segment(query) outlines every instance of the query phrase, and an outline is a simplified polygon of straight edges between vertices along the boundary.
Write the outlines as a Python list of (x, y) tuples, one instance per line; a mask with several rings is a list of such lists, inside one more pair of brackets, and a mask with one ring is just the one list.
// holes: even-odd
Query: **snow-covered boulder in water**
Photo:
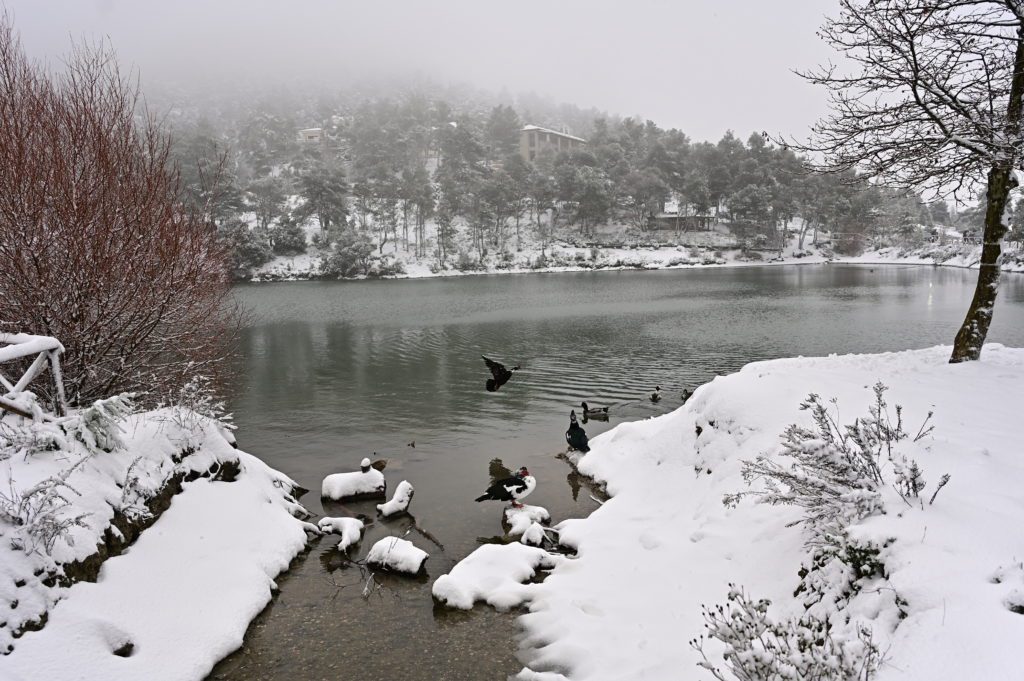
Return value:
[(414, 494), (414, 487), (407, 481), (402, 481), (396, 488), (394, 495), (392, 499), (383, 504), (378, 504), (376, 508), (382, 515), (386, 517), (399, 514), (407, 511)]
[(356, 543), (360, 540), (364, 526), (363, 521), (357, 518), (349, 517), (325, 517), (320, 519), (318, 525), (320, 530), (325, 533), (330, 533), (342, 535), (337, 547), (341, 551), (346, 551), (348, 547)]
[(529, 530), (534, 523), (544, 523), (550, 521), (550, 515), (546, 508), (538, 506), (524, 505), (520, 507), (510, 507), (505, 509), (504, 514), (504, 521), (509, 526), (508, 535), (512, 537), (521, 536)]
[(322, 484), (321, 497), (337, 501), (348, 499), (384, 496), (386, 489), (386, 482), (382, 472), (371, 467), (371, 461), (366, 457), (360, 463), (361, 471), (332, 474), (325, 477)]
[(529, 586), (522, 583), (531, 578), (538, 568), (550, 569), (566, 559), (561, 556), (550, 554), (542, 549), (515, 543), (506, 545), (488, 544), (481, 546), (455, 566), (449, 574), (439, 577), (433, 585), (432, 592), (435, 599), (448, 607), (470, 610), (476, 601), (483, 601), (500, 610), (506, 610), (519, 605), (526, 599)]
[(366, 559), (367, 564), (393, 571), (411, 574), (419, 574), (429, 554), (406, 540), (396, 537), (387, 537), (377, 542), (370, 550)]

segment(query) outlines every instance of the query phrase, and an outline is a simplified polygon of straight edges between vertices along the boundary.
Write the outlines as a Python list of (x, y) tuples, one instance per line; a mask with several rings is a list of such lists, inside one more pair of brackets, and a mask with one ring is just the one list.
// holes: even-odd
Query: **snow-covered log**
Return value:
[(429, 556), (427, 552), (420, 549), (407, 540), (396, 537), (387, 537), (380, 540), (372, 547), (367, 555), (366, 561), (368, 565), (393, 571), (411, 574), (418, 574)]
[(323, 479), (321, 497), (336, 501), (359, 498), (380, 497), (385, 495), (386, 489), (386, 482), (382, 472), (371, 467), (371, 463), (368, 458), (364, 458), (361, 463), (361, 470), (355, 472), (331, 474)]
[(377, 510), (385, 517), (396, 515), (407, 511), (414, 494), (414, 487), (407, 481), (402, 481), (396, 488), (393, 498), (385, 503), (376, 505)]

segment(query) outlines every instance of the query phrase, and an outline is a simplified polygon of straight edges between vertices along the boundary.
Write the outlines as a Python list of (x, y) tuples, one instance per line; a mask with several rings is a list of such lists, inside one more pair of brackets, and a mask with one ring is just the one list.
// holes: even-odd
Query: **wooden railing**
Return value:
[(6, 364), (34, 356), (34, 360), (16, 380), (11, 380), (0, 370), (0, 408), (26, 417), (32, 417), (16, 399), (17, 395), (25, 390), (32, 381), (36, 378), (48, 367), (53, 381), (57, 398), (56, 408), (60, 416), (67, 412), (67, 405), (60, 365), (59, 355), (65, 350), (63, 346), (56, 338), (19, 333), (0, 333), (0, 368)]

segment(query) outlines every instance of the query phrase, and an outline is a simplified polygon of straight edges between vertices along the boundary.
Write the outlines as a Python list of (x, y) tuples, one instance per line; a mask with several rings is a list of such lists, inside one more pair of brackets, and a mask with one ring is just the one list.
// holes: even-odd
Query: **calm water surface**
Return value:
[[(756, 360), (786, 356), (895, 350), (950, 343), (971, 299), (975, 272), (947, 268), (815, 266), (471, 277), (413, 281), (279, 283), (238, 287), (237, 295), (255, 314), (244, 336), (245, 371), (233, 403), (240, 445), (313, 491), (302, 500), (314, 514), (374, 516), (374, 502), (320, 505), (317, 494), (325, 474), (354, 469), (364, 456), (387, 458), (389, 490), (404, 478), (415, 486), (414, 517), (372, 524), (350, 558), (359, 560), (379, 537), (402, 534), (430, 553), (427, 579), (384, 578), (368, 599), (361, 594), (366, 574), (334, 549), (337, 538), (320, 539), (279, 581), (280, 594), (249, 629), (244, 647), (217, 666), (210, 678), (258, 681), (336, 679), (384, 680), (501, 679), (518, 670), (515, 619), (480, 607), (467, 614), (434, 608), (429, 585), (481, 543), (502, 536), (500, 504), (471, 501), (488, 485), (492, 468), (528, 466), (539, 482), (529, 501), (549, 508), (555, 521), (586, 515), (597, 506), (586, 483), (553, 455), (563, 450), (568, 411), (583, 400), (612, 407), (612, 423), (585, 425), (591, 437), (624, 420), (645, 418), (679, 406), (679, 393)], [(1006, 275), (988, 340), (1024, 346), (1024, 276)], [(524, 367), (500, 393), (486, 394), (481, 354)], [(659, 383), (666, 398), (656, 406), (643, 397)]]

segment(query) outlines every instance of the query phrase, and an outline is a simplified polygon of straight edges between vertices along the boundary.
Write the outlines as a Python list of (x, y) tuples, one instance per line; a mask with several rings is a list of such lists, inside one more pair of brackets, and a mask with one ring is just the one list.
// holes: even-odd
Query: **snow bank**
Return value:
[[(1019, 414), (1024, 402), (1024, 350), (988, 345), (980, 361), (949, 365), (947, 347), (887, 354), (789, 359), (755, 363), (699, 388), (687, 404), (672, 413), (643, 422), (623, 424), (591, 440), (592, 452), (579, 458), (580, 471), (605, 483), (612, 498), (588, 517), (558, 524), (562, 541), (578, 550), (577, 559), (561, 562), (543, 583), (529, 586), (530, 612), (519, 619), (526, 629), (528, 671), (558, 671), (574, 681), (634, 679), (712, 678), (696, 665), (702, 658), (685, 642), (705, 632), (701, 606), (724, 603), (731, 582), (743, 586), (752, 597), (771, 599), (770, 616), (780, 619), (805, 612), (794, 592), (808, 556), (798, 508), (743, 502), (732, 508), (723, 505), (723, 496), (748, 489), (741, 475), (741, 463), (763, 454), (782, 463), (779, 435), (791, 422), (810, 428), (810, 414), (797, 407), (811, 392), (838, 399), (841, 424), (867, 412), (873, 383), (884, 381), (890, 408), (900, 403), (911, 438), (928, 411), (934, 411), (935, 432), (913, 446), (928, 485), (922, 497), (929, 498), (942, 474), (952, 475), (931, 506), (925, 499), (905, 505), (890, 487), (886, 514), (867, 518), (849, 529), (854, 537), (888, 544), (879, 554), (888, 577), (853, 595), (843, 611), (855, 623), (870, 626), (876, 643), (887, 655), (877, 679), (1006, 679), (1020, 676), (1019, 645), (1024, 638), (1024, 617), (1014, 607), (1022, 590), (1024, 458), (1020, 455)], [(475, 566), (491, 555), (498, 571), (515, 565), (511, 547), (483, 547), (435, 584), (435, 595), (460, 606), (491, 595), (492, 588), (477, 585)], [(722, 668), (720, 642), (704, 644), (712, 663)], [(512, 598), (495, 600), (505, 608), (521, 594), (513, 589)], [(893, 594), (904, 598), (902, 621)], [(538, 551), (521, 545), (514, 551)]]
[(396, 537), (387, 537), (378, 541), (370, 550), (366, 558), (367, 564), (394, 571), (415, 574), (421, 571), (425, 562), (429, 556), (427, 552), (417, 547), (410, 541)]
[[(13, 653), (0, 660), (2, 678), (23, 681), (47, 679), (183, 681), (204, 679), (216, 662), (241, 645), (247, 625), (270, 601), (275, 578), (306, 545), (305, 523), (293, 516), (304, 512), (290, 495), (295, 483), (252, 456), (231, 447), (213, 422), (193, 415), (190, 422), (167, 409), (134, 416), (124, 426), (124, 450), (91, 456), (67, 480), (81, 494), (65, 512), (85, 514), (83, 524), (72, 531), (67, 542), (57, 542), (50, 557), (11, 550), (9, 541), (0, 542), (0, 583), (17, 583), (18, 611), (29, 601), (47, 606), (46, 627), (15, 640)], [(106, 559), (95, 582), (81, 581), (68, 588), (41, 584), (46, 574), (62, 575), (74, 561), (82, 561), (121, 533), (109, 524), (116, 513), (133, 518), (146, 512), (140, 501), (172, 480), (184, 478), (183, 491), (171, 498), (169, 508), (121, 555)], [(26, 460), (8, 459), (15, 485), (21, 490), (67, 466), (68, 450), (37, 453)], [(27, 567), (46, 571), (38, 578)]]
[(332, 474), (325, 477), (322, 484), (321, 496), (335, 501), (353, 498), (384, 495), (386, 488), (386, 482), (382, 472), (371, 467), (369, 459), (364, 459), (361, 464), (362, 471)]
[(407, 510), (414, 494), (414, 488), (409, 482), (403, 480), (396, 488), (393, 498), (387, 502), (376, 506), (377, 510), (385, 517), (394, 515), (408, 511)]
[(538, 569), (550, 569), (565, 561), (563, 557), (551, 554), (541, 549), (517, 543), (507, 545), (487, 544), (481, 546), (457, 564), (449, 573), (438, 578), (432, 588), (433, 597), (443, 604), (453, 608), (470, 609), (476, 601), (483, 601), (500, 610), (507, 610), (523, 603), (529, 597), (531, 586), (522, 583), (531, 578)]
[(341, 535), (341, 539), (337, 545), (338, 550), (345, 552), (348, 547), (360, 541), (364, 527), (363, 521), (357, 518), (349, 517), (324, 517), (318, 522), (318, 526), (321, 532)]

